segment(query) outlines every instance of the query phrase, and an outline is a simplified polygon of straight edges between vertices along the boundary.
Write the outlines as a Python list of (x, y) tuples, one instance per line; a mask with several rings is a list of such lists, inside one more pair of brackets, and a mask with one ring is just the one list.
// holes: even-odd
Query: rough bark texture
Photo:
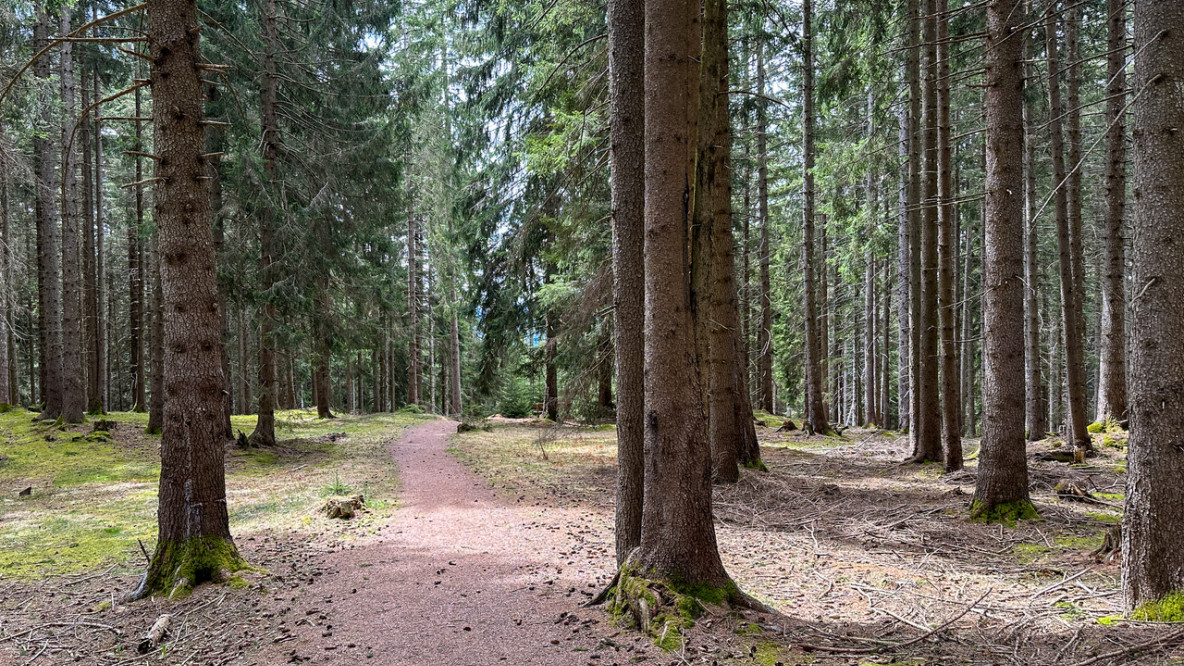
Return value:
[(1125, 2), (1121, 0), (1107, 0), (1108, 27), (1107, 86), (1106, 116), (1108, 129), (1106, 140), (1107, 160), (1105, 183), (1104, 277), (1102, 281), (1103, 296), (1102, 301), (1100, 363), (1098, 386), (1097, 421), (1110, 417), (1125, 419), (1127, 414), (1127, 380), (1125, 368), (1125, 321), (1126, 299), (1124, 284), (1125, 260), (1124, 234), (1126, 191), (1126, 135), (1124, 117), (1126, 100), (1125, 51), (1127, 40)]
[(720, 588), (731, 584), (718, 553), (712, 516), (711, 459), (705, 430), (691, 316), (687, 249), (691, 215), (690, 205), (694, 178), (691, 157), (695, 146), (698, 69), (691, 55), (700, 37), (694, 29), (699, 3), (692, 0), (653, 0), (645, 3), (645, 359), (645, 473), (641, 541), (636, 563), (646, 576)]
[(961, 365), (959, 343), (957, 337), (957, 305), (955, 292), (958, 240), (955, 221), (956, 210), (953, 173), (953, 154), (950, 103), (949, 27), (948, 0), (936, 0), (937, 76), (937, 115), (938, 239), (938, 300), (941, 335), (941, 402), (942, 426), (941, 437), (945, 471), (956, 471), (963, 467), (962, 440)]
[(451, 362), (450, 381), (450, 404), (448, 413), (456, 417), (461, 415), (463, 406), (462, 381), (462, 364), (460, 344), (458, 315), (456, 311), (457, 298), (454, 289), (450, 294), (450, 298), (453, 304), (450, 327), (450, 358)]
[(641, 3), (630, 0), (609, 0), (609, 50), (611, 81), (611, 177), (614, 289), (614, 341), (617, 395), (616, 399), (618, 458), (615, 529), (618, 565), (640, 544), (644, 463), (644, 390), (643, 379), (644, 345), (644, 185), (644, 9)]
[(897, 381), (897, 422), (893, 425), (900, 430), (908, 430), (911, 419), (910, 413), (911, 392), (910, 388), (911, 354), (911, 333), (910, 318), (911, 302), (909, 277), (911, 272), (911, 229), (910, 222), (912, 215), (910, 208), (910, 173), (908, 168), (910, 152), (909, 111), (908, 106), (902, 106), (899, 115), (899, 157), (906, 167), (901, 170), (901, 179), (898, 196), (897, 251), (897, 276), (895, 292), (898, 328)]
[[(134, 223), (128, 225), (126, 235), (128, 259), (129, 323), (129, 353), (131, 365), (130, 374), (133, 382), (132, 391), (132, 411), (139, 412), (146, 411), (146, 368), (144, 348), (144, 275), (141, 238), (144, 222), (144, 193), (142, 183), (134, 187), (135, 211)], [(144, 152), (142, 123), (135, 121), (135, 151)], [(141, 183), (143, 179), (141, 158), (135, 156), (135, 183)], [(136, 119), (141, 117), (141, 89), (135, 91), (134, 111)]]
[(1135, 47), (1133, 145), (1135, 163), (1133, 263), (1138, 296), (1132, 300), (1130, 401), (1131, 431), (1128, 452), (1128, 476), (1123, 529), (1123, 588), (1129, 609), (1172, 593), (1184, 591), (1184, 549), (1179, 547), (1184, 525), (1184, 455), (1181, 435), (1184, 431), (1184, 321), (1179, 317), (1184, 308), (1184, 206), (1184, 132), (1180, 131), (1180, 97), (1184, 81), (1184, 3), (1139, 1), (1135, 3), (1133, 41)]
[(943, 459), (942, 442), (942, 410), (939, 393), (939, 358), (938, 239), (939, 213), (938, 164), (939, 142), (938, 129), (936, 0), (926, 0), (923, 5), (921, 67), (923, 75), (922, 118), (923, 165), (920, 246), (920, 288), (919, 345), (916, 350), (919, 373), (914, 389), (917, 402), (915, 408), (917, 429), (911, 459), (916, 462), (938, 461)]
[(1033, 513), (1029, 500), (1024, 431), (1024, 337), (1022, 328), (1016, 325), (1023, 315), (1023, 175), (1022, 171), (1023, 139), (1022, 14), (1019, 0), (991, 0), (987, 5), (986, 70), (986, 208), (984, 252), (983, 343), (984, 369), (983, 410), (984, 427), (972, 514), (985, 519), (995, 518), (1007, 507), (1016, 507), (1015, 516)]
[(161, 254), (159, 224), (158, 229), (153, 245), (151, 273), (153, 282), (151, 316), (151, 391), (149, 407), (149, 418), (147, 429), (149, 433), (161, 433), (164, 425), (165, 394), (164, 349), (164, 304), (161, 271)]
[(803, 42), (804, 64), (803, 85), (804, 105), (803, 136), (804, 140), (803, 153), (804, 166), (803, 189), (803, 243), (805, 351), (805, 420), (813, 432), (823, 434), (830, 430), (823, 397), (823, 372), (815, 290), (815, 260), (814, 217), (814, 154), (815, 150), (814, 123), (814, 64), (811, 23), (812, 0), (803, 0)]
[(559, 416), (558, 381), (556, 361), (557, 354), (558, 316), (553, 314), (547, 314), (545, 326), (546, 336), (544, 355), (545, 369), (544, 415), (553, 422), (558, 422)]
[(1062, 306), (1061, 314), (1065, 353), (1065, 374), (1068, 392), (1068, 424), (1067, 439), (1076, 447), (1088, 446), (1089, 436), (1086, 430), (1084, 365), (1080, 321), (1081, 297), (1075, 272), (1073, 220), (1071, 214), (1069, 193), (1071, 186), (1066, 167), (1062, 117), (1065, 113), (1061, 98), (1059, 78), (1058, 74), (1061, 70), (1056, 36), (1058, 23), (1054, 5), (1049, 5), (1046, 26), (1046, 47), (1049, 76), (1049, 100), (1051, 147), (1053, 162), (1053, 179), (1056, 189), (1054, 196), (1058, 247), (1058, 265)]
[[(93, 255), (88, 252), (87, 257), (94, 269), (89, 273), (94, 285), (89, 291), (94, 315), (88, 315), (88, 325), (93, 332), (92, 343), (91, 372), (95, 378), (95, 394), (87, 409), (92, 413), (103, 413), (111, 401), (109, 374), (109, 335), (107, 329), (110, 319), (103, 314), (104, 298), (110, 289), (106, 282), (106, 263), (104, 247), (104, 224), (103, 220), (104, 200), (103, 175), (104, 171), (101, 118), (102, 107), (97, 105), (93, 112), (93, 139), (94, 161), (93, 183), (94, 189), (94, 206), (93, 229), (87, 235), (94, 238)], [(102, 97), (98, 67), (92, 67), (92, 87), (95, 101)], [(92, 7), (92, 14), (97, 17), (99, 11)]]
[[(757, 124), (756, 131), (757, 153), (758, 207), (760, 223), (758, 259), (760, 290), (759, 296), (760, 312), (760, 323), (757, 334), (759, 393), (759, 408), (769, 413), (775, 413), (773, 371), (772, 316), (770, 261), (770, 220), (768, 202), (768, 190), (767, 109), (762, 99), (757, 104)], [(757, 43), (757, 89), (759, 94), (765, 95), (765, 67), (763, 43)]]
[(225, 488), (222, 390), (225, 384), (221, 368), (221, 327), (213, 240), (210, 225), (208, 196), (204, 186), (202, 89), (196, 65), (200, 61), (195, 3), (184, 0), (148, 0), (148, 20), (156, 150), (159, 155), (154, 215), (159, 227), (159, 247), (164, 303), (169, 316), (164, 320), (165, 408), (158, 515), (159, 539), (139, 594), (174, 593), (207, 580), (218, 580), (242, 564), (230, 535)]
[[(269, 295), (276, 283), (274, 224), (275, 220), (275, 200), (265, 200), (259, 213), (260, 269), (263, 283), (264, 301), (261, 309), (258, 357), (258, 380), (259, 386), (257, 422), (250, 439), (253, 444), (263, 446), (275, 446), (275, 429), (276, 372), (274, 356), (276, 308)], [(278, 124), (276, 115), (277, 85), (275, 54), (277, 47), (277, 21), (275, 0), (264, 0), (263, 5), (262, 25), (264, 46), (263, 53), (263, 78), (260, 96), (261, 110), (261, 143), (264, 180), (270, 186), (277, 184)], [(265, 197), (276, 197), (275, 189), (270, 188)]]
[(6, 158), (0, 157), (0, 405), (8, 405), (17, 403), (17, 387), (11, 372), (13, 354), (10, 350), (10, 323), (14, 318), (14, 309), (13, 288), (9, 280), (11, 260), (10, 259), (8, 202), (8, 184), (11, 177), (11, 165)]
[[(34, 73), (40, 84), (40, 114), (38, 126), (39, 131), (34, 140), (36, 192), (38, 296), (38, 323), (43, 410), (41, 418), (54, 419), (61, 415), (63, 398), (60, 258), (61, 258), (54, 156), (52, 143), (48, 137), (53, 135), (52, 99), (49, 92), (50, 67), (49, 58), (41, 58), (34, 66)], [(34, 44), (39, 50), (47, 41), (53, 25), (42, 3), (37, 8), (38, 21), (35, 27)]]
[[(1047, 410), (1043, 408), (1047, 398), (1041, 372), (1042, 362), (1041, 353), (1040, 308), (1038, 296), (1041, 292), (1041, 268), (1038, 262), (1038, 246), (1039, 228), (1036, 217), (1038, 203), (1036, 188), (1034, 120), (1029, 105), (1024, 105), (1025, 148), (1024, 159), (1025, 205), (1024, 269), (1025, 282), (1024, 299), (1025, 343), (1025, 422), (1028, 440), (1033, 441), (1043, 439), (1048, 430)], [(1024, 48), (1026, 78), (1034, 77), (1034, 68), (1031, 62), (1031, 40), (1025, 39)]]
[[(68, 422), (80, 422), (84, 416), (86, 399), (85, 379), (82, 358), (83, 345), (81, 252), (80, 245), (80, 220), (81, 206), (78, 173), (80, 161), (73, 142), (72, 131), (77, 113), (74, 59), (70, 42), (60, 45), (60, 81), (62, 94), (63, 116), (61, 126), (61, 170), (62, 184), (61, 219), (61, 251), (62, 288), (61, 303), (61, 338), (62, 406), (60, 416)], [(61, 34), (69, 34), (71, 30), (70, 7), (62, 7), (60, 25)]]
[(920, 53), (921, 49), (919, 0), (907, 0), (908, 48), (906, 54), (906, 76), (909, 93), (908, 114), (908, 197), (909, 261), (907, 278), (909, 299), (909, 401), (907, 428), (914, 452), (918, 447), (919, 398), (922, 315), (921, 285), (922, 165), (923, 142), (921, 133), (922, 97), (920, 77)]

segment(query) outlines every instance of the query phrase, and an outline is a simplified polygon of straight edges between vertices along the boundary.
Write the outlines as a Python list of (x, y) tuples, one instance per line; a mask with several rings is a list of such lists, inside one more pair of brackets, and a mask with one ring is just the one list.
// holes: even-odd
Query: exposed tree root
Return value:
[(197, 537), (182, 541), (164, 541), (159, 543), (138, 589), (128, 595), (124, 600), (129, 602), (160, 595), (175, 599), (186, 597), (197, 585), (206, 582), (225, 583), (234, 572), (249, 568), (249, 564), (240, 556), (234, 544), (229, 538), (211, 537)]

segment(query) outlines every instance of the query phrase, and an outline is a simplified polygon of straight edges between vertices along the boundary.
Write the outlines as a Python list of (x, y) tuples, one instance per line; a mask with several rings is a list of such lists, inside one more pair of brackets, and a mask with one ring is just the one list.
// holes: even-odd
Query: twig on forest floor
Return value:
[(847, 648), (827, 646), (820, 646), (802, 643), (798, 644), (801, 649), (846, 654), (870, 654), (890, 649), (895, 650), (902, 649), (922, 641), (947, 628), (967, 614), (989, 595), (994, 590), (988, 589), (984, 594), (956, 615), (933, 629), (910, 640), (895, 644), (868, 648)]
[(1184, 639), (1184, 629), (1180, 629), (1167, 635), (1125, 648), (1105, 653), (1077, 663), (1071, 666), (1089, 666), (1103, 661), (1129, 657), (1153, 648), (1162, 649), (1169, 647), (1172, 643)]
[[(1033, 600), (1044, 594), (1055, 590), (1075, 580), (1091, 570), (1087, 568), (1069, 577), (1065, 578), (1061, 581), (1052, 585), (1050, 585), (1034, 593), (1028, 599)], [(1094, 590), (1086, 590), (1092, 593)]]
[(23, 666), (28, 666), (34, 662), (45, 652), (48, 647), (48, 639), (42, 646), (40, 650), (35, 654), (29, 660), (25, 662)]

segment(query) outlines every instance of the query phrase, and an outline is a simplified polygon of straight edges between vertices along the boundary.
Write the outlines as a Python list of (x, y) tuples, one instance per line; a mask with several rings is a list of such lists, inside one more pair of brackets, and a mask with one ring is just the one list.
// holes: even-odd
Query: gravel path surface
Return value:
[(437, 421), (410, 428), (388, 447), (401, 472), (401, 506), (374, 541), (327, 555), (324, 573), (292, 599), (277, 595), (269, 601), (291, 637), (254, 656), (256, 663), (439, 665), (536, 664), (540, 666), (629, 663), (655, 649), (617, 632), (599, 611), (578, 610), (595, 580), (607, 578), (614, 566), (603, 517), (583, 511), (534, 506), (503, 499), (447, 452), (447, 436), (455, 431), (455, 422)]

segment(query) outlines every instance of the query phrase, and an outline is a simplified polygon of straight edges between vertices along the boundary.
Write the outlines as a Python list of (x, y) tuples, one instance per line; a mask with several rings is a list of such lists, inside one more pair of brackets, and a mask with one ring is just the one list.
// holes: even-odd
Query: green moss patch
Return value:
[(971, 505), (971, 520), (978, 522), (999, 523), (1013, 528), (1019, 520), (1030, 520), (1039, 519), (1039, 515), (1032, 503), (1026, 500), (999, 503), (992, 506), (988, 506), (977, 500)]
[(1184, 622), (1184, 591), (1177, 591), (1169, 594), (1157, 601), (1145, 603), (1132, 612), (1132, 619), (1146, 621), (1177, 622)]

